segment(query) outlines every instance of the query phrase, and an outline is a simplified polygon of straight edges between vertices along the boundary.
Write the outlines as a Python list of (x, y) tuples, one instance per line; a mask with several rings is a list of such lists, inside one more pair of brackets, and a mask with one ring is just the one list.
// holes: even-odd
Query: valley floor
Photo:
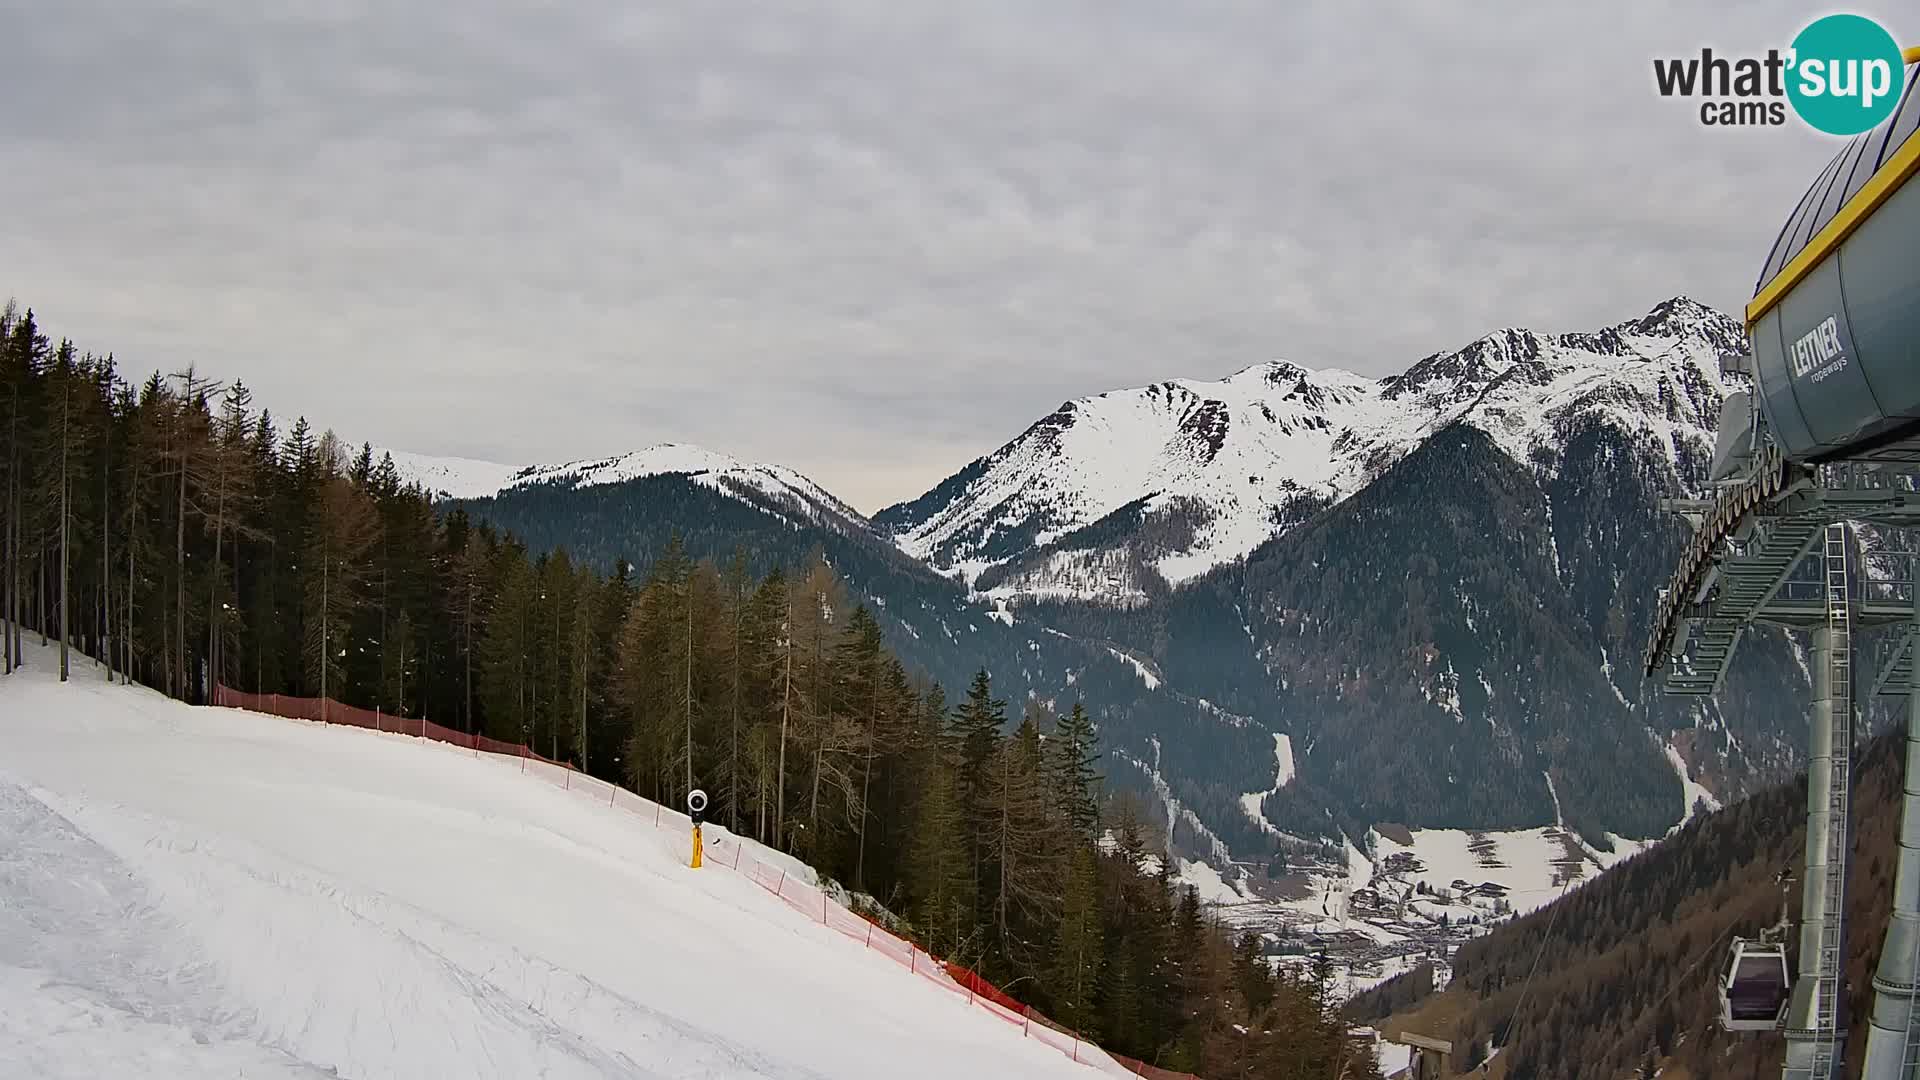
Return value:
[(0, 1075), (47, 1077), (551, 1077), (1086, 1077), (1094, 1072), (805, 917), (744, 877), (720, 869), (688, 870), (684, 836), (520, 774), (513, 763), (414, 739), (178, 704), (143, 690), (109, 686), (84, 658), (64, 687), (50, 676), (53, 652), (29, 648), (29, 669), (0, 681)]

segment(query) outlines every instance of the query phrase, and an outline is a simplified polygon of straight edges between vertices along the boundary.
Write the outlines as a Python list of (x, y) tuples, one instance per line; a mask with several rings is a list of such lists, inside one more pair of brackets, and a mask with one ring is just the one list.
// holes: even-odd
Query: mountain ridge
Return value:
[[(1491, 332), (1451, 352), (1431, 353), (1399, 373), (1372, 380), (1338, 369), (1315, 371), (1284, 360), (1254, 364), (1217, 381), (1171, 380), (1069, 400), (1007, 444), (973, 461), (925, 495), (884, 508), (872, 517), (905, 551), (994, 595), (1012, 598), (1067, 595), (1131, 603), (1242, 557), (1311, 513), (1356, 494), (1401, 457), (1455, 421), (1482, 427), (1514, 459), (1526, 465), (1568, 413), (1612, 409), (1625, 424), (1664, 413), (1666, 439), (1675, 458), (1693, 451), (1682, 442), (1710, 443), (1724, 383), (1718, 359), (1743, 348), (1744, 335), (1735, 320), (1683, 296), (1661, 302), (1645, 314), (1592, 332), (1548, 334), (1511, 327)], [(1096, 545), (1075, 546), (1076, 533), (1108, 523), (1123, 510), (1135, 519)], [(1061, 578), (1076, 578), (1094, 587), (1061, 588)]]
[[(1286, 836), (1340, 840), (1385, 819), (1426, 827), (1527, 827), (1565, 818), (1590, 841), (1657, 836), (1689, 813), (1705, 779), (1718, 799), (1795, 763), (1799, 735), (1774, 704), (1797, 692), (1784, 640), (1757, 635), (1725, 701), (1672, 701), (1614, 662), (1637, 651), (1660, 568), (1685, 529), (1657, 508), (1659, 498), (1700, 491), (1726, 382), (1719, 360), (1745, 341), (1738, 322), (1682, 296), (1598, 331), (1554, 334), (1503, 328), (1380, 379), (1268, 360), (1214, 381), (1173, 380), (1071, 400), (920, 496), (865, 518), (795, 471), (674, 445), (557, 466), (493, 467), (494, 491), (460, 504), (542, 547), (562, 546), (593, 563), (648, 556), (679, 531), (693, 554), (724, 560), (740, 549), (764, 567), (820, 552), (880, 616), (900, 654), (949, 686), (985, 666), (1010, 699), (1087, 703), (1102, 719), (1111, 779), (1169, 807), (1186, 851), (1260, 864)], [(1298, 768), (1293, 782), (1273, 791), (1272, 736), (1289, 736)], [(1551, 660), (1528, 642), (1527, 626), (1549, 627)], [(1158, 762), (1150, 777), (1125, 762)]]

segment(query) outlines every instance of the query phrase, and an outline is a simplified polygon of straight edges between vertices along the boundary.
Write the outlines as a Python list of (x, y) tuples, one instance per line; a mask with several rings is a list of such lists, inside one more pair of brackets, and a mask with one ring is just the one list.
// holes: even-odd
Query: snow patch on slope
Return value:
[(1160, 685), (1160, 679), (1143, 662), (1131, 655), (1118, 649), (1108, 647), (1107, 651), (1114, 657), (1131, 666), (1136, 672), (1148, 690), (1157, 689)]
[(1283, 733), (1274, 733), (1277, 770), (1277, 776), (1274, 788), (1276, 792), (1287, 785), (1297, 775), (1290, 735)]
[(398, 450), (378, 450), (374, 451), (376, 461), (383, 454), (390, 455), (403, 482), (418, 484), (436, 498), (453, 499), (481, 498), (492, 495), (511, 484), (515, 477), (527, 471), (522, 467), (466, 458), (426, 455)]
[(1183, 885), (1194, 887), (1198, 899), (1204, 904), (1231, 905), (1242, 903), (1248, 898), (1230, 883), (1211, 865), (1182, 858), (1176, 861), (1178, 879)]
[(1283, 835), (1265, 818), (1261, 804), (1268, 794), (1277, 793), (1291, 781), (1296, 774), (1290, 736), (1283, 733), (1274, 733), (1276, 764), (1276, 780), (1272, 788), (1267, 791), (1246, 793), (1239, 798), (1243, 811), (1251, 821), (1265, 831), (1277, 837)]
[(1717, 811), (1722, 808), (1720, 801), (1711, 791), (1690, 777), (1687, 765), (1679, 751), (1670, 741), (1661, 740), (1661, 748), (1682, 783), (1685, 802), (1682, 816), (1676, 827), (1685, 826), (1695, 815), (1703, 804), (1709, 812)]

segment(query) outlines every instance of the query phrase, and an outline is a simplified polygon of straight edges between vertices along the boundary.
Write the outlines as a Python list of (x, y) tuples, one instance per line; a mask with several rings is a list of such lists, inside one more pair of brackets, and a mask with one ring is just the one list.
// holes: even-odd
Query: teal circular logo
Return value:
[(1804, 28), (1792, 43), (1787, 90), (1789, 100), (1800, 117), (1813, 128), (1835, 136), (1849, 136), (1870, 130), (1889, 118), (1900, 102), (1906, 74), (1899, 45), (1890, 33), (1873, 20), (1850, 13), (1825, 16)]

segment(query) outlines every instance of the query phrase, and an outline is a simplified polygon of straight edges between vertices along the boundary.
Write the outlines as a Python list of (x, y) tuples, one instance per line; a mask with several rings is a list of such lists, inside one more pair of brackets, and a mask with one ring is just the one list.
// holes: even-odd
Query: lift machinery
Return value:
[(1751, 354), (1721, 358), (1724, 370), (1745, 376), (1751, 388), (1726, 399), (1710, 471), (1711, 497), (1672, 503), (1696, 528), (1658, 602), (1645, 668), (1672, 694), (1711, 695), (1718, 690), (1744, 635), (1757, 624), (1787, 627), (1811, 637), (1813, 694), (1808, 741), (1808, 809), (1795, 973), (1790, 975), (1787, 928), (1733, 945), (1720, 985), (1722, 1026), (1734, 1031), (1783, 1030), (1788, 1043), (1784, 1078), (1822, 1080), (1843, 1075), (1846, 1040), (1846, 884), (1858, 636), (1864, 632), (1881, 644), (1871, 692), (1908, 698), (1908, 752), (1893, 914), (1885, 931), (1862, 1074), (1870, 1080), (1920, 1080), (1920, 702), (1920, 579), (1910, 558), (1904, 580), (1856, 573), (1862, 540), (1920, 527), (1920, 181), (1920, 72), (1910, 72), (1902, 105), (1883, 125), (1850, 140), (1815, 180), (1779, 232), (1745, 314)]

